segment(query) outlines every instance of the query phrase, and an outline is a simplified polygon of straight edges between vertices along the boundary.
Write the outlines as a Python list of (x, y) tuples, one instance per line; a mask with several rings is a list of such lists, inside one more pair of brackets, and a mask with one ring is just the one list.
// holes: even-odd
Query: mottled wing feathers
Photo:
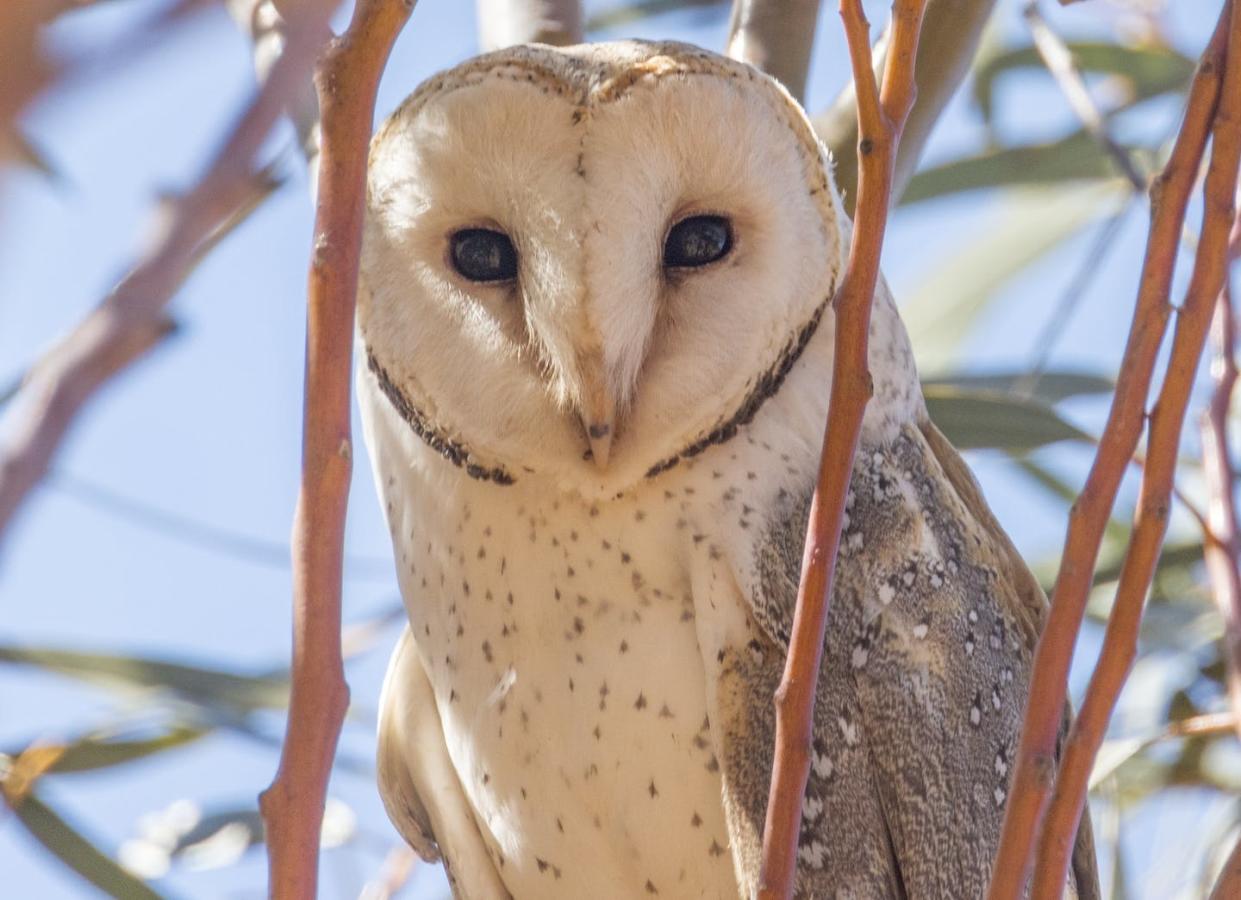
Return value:
[(508, 900), (509, 896), (494, 868), (448, 754), (434, 695), (408, 627), (405, 628), (390, 661), (380, 700), (377, 764), (379, 790), (389, 816), (403, 837), (425, 861), (442, 859), (455, 896), (469, 900)]
[[(956, 449), (929, 419), (921, 425), (923, 435), (957, 495), (992, 542), (992, 546), (1000, 556), (999, 567), (1006, 574), (1020, 601), (1017, 610), (1022, 619), (1026, 619), (1032, 632), (1032, 646), (1041, 630), (1048, 605), (1043, 590), (992, 513), (973, 475)], [(1092, 827), (1089, 815), (1084, 815), (1077, 835), (1072, 862), (1072, 886), (1080, 900), (1097, 900), (1101, 895)], [(1066, 710), (1057, 747), (1058, 758), (1071, 724), (1071, 711)]]
[[(983, 895), (995, 850), (1024, 704), (1042, 593), (987, 508), (970, 474), (946, 440), (931, 426), (906, 425), (888, 447), (862, 446), (855, 464), (817, 693), (812, 762), (799, 843), (799, 897), (967, 898)], [(744, 890), (755, 884), (774, 728), (771, 695), (779, 679), (795, 597), (811, 485), (799, 497), (782, 490), (763, 514), (748, 559), (731, 560), (732, 585), (743, 597), (754, 625), (743, 646), (737, 631), (704, 641), (704, 657), (713, 652), (720, 671), (714, 714), (734, 849)]]

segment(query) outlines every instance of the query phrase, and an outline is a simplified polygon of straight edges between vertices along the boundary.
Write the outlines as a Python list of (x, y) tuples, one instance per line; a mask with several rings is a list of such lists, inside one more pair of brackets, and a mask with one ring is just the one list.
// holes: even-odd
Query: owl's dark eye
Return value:
[(457, 272), (468, 280), (476, 282), (498, 282), (513, 279), (517, 274), (517, 253), (509, 237), (501, 232), (488, 229), (476, 228), (461, 230), (452, 235), (450, 241), (452, 263)]
[(691, 216), (679, 222), (669, 231), (664, 248), (664, 266), (669, 267), (699, 267), (719, 260), (732, 249), (732, 232), (728, 219), (713, 215)]

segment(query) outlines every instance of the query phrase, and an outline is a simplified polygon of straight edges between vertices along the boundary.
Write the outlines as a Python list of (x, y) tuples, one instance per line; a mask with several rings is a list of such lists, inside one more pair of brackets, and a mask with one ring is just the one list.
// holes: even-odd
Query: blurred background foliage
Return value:
[[(274, 768), (289, 685), (284, 665), (288, 552), (278, 515), (290, 515), (297, 429), (300, 332), (267, 351), (260, 342), (213, 343), (194, 390), (215, 391), (214, 367), (243, 366), (245, 378), (280, 376), (279, 415), (262, 406), (241, 414), (226, 456), (200, 471), (193, 461), (170, 470), (209, 493), (263, 441), (277, 441), (274, 500), (252, 511), (233, 497), (215, 509), (180, 490), (129, 491), (92, 457), (73, 448), (18, 521), (0, 559), (0, 865), (12, 896), (89, 896), (87, 884), (118, 897), (266, 895), (256, 794)], [(947, 110), (897, 211), (884, 262), (915, 344), (931, 415), (971, 460), (1006, 526), (1049, 589), (1064, 526), (1102, 421), (1131, 311), (1148, 205), (1140, 185), (1164, 160), (1216, 3), (1100, 0), (1064, 9), (1001, 0), (965, 86)], [(1226, 708), (1221, 631), (1202, 564), (1202, 533), (1191, 510), (1203, 505), (1199, 445), (1190, 425), (1177, 484), (1186, 505), (1175, 514), (1144, 622), (1140, 656), (1094, 773), (1092, 803), (1106, 891), (1113, 897), (1202, 897), (1240, 829), (1241, 756)], [(215, 4), (199, 0), (78, 0), (49, 29), (63, 75), (1, 145), (0, 236), (24, 250), (30, 271), (71, 265), (92, 238), (69, 224), (90, 169), (66, 142), (91, 139), (73, 126), (84, 102), (108, 105), (139, 170), (160, 147), (140, 126), (150, 107), (130, 107), (125, 87), (150, 91), (152, 80), (207, 79), (221, 77), (194, 48), (225, 42), (229, 21)], [(435, 867), (412, 864), (374, 797), (371, 745), (379, 676), (403, 617), (364, 465), (359, 467), (347, 566), (345, 642), (353, 697), (324, 828), (324, 896), (446, 896), (446, 885)], [(299, 164), (288, 134), (273, 142), (271, 187), (219, 251), (252, 250), (227, 265), (273, 268), (232, 285), (245, 301), (179, 311), (197, 323), (162, 354), (182, 354), (216, 316), (225, 338), (247, 327), (257, 305), (276, 297), (285, 323), (298, 321), (309, 214)], [(670, 37), (721, 47), (729, 4), (699, 0), (587, 3), (591, 37)], [(65, 300), (0, 274), (0, 383), (16, 383), (46, 340), (71, 325), (91, 298)], [(391, 70), (381, 113), (434, 69), (470, 54), (473, 10), (422, 0)], [(1128, 484), (1107, 537), (1075, 669), (1075, 687), (1093, 663), (1130, 527), (1135, 485)], [(1080, 124), (1034, 46), (1031, 29), (1042, 25), (1064, 40), (1097, 108), (1108, 140)], [(807, 105), (812, 114), (826, 108), (847, 77), (835, 9), (824, 8)], [(117, 569), (93, 566), (86, 546), (99, 542), (134, 566), (156, 565), (164, 553), (177, 560), (162, 597), (116, 596), (156, 588)], [(178, 622), (177, 640), (144, 639), (153, 607), (186, 603), (196, 581), (219, 598)], [(73, 597), (39, 595), (20, 567), (26, 556), (67, 571), (45, 581), (76, 585)], [(162, 427), (163, 408), (122, 423), (135, 447)], [(243, 381), (224, 383), (231, 414), (254, 395)], [(241, 38), (215, 66), (248, 72)], [(138, 365), (130, 380), (167, 378), (161, 359)], [(219, 127), (214, 119), (188, 128), (201, 146)], [(111, 392), (90, 418), (107, 418), (118, 394)], [(239, 581), (213, 581), (226, 565), (239, 566)], [(107, 266), (94, 263), (93, 283), (106, 285)], [(872, 22), (882, 23), (887, 9), (868, 2)], [(126, 550), (102, 536), (118, 528)], [(234, 427), (218, 414), (207, 429)], [(245, 94), (230, 81), (226, 99)], [(172, 547), (191, 548), (186, 564)]]

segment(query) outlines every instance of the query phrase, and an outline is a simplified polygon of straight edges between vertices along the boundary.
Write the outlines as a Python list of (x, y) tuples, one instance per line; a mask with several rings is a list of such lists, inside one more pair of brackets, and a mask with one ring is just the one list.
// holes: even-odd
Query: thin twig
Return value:
[[(1228, 421), (1238, 374), (1236, 355), (1237, 330), (1229, 280), (1227, 275), (1217, 300), (1213, 330), (1215, 339), (1214, 390), (1201, 422), (1204, 479), (1208, 496), (1209, 536), (1204, 542), (1204, 556), (1213, 596), (1224, 623), (1224, 654), (1228, 671), (1228, 692), (1241, 737), (1241, 569), (1237, 566), (1241, 547), (1241, 535), (1235, 501), (1236, 472), (1232, 461), (1228, 435)], [(1241, 217), (1234, 221), (1229, 244), (1229, 259), (1234, 262), (1241, 253)]]
[(1087, 481), (1071, 512), (1049, 614), (1037, 647), (1029, 683), (1039, 686), (1028, 703), (989, 894), (990, 900), (1016, 900), (1023, 895), (1031, 864), (1034, 841), (1054, 778), (1056, 745), (1066, 700), (1068, 672), (1092, 581), (1101, 541), (1123, 476), (1137, 446), (1145, 420), (1145, 407), (1156, 359), (1171, 312), (1169, 293), (1185, 212), (1216, 110), (1231, 1), (1227, 0), (1220, 21), (1195, 74), (1182, 127), (1165, 168), (1151, 184), (1151, 224), (1133, 318), (1108, 419)]
[(859, 0), (841, 0), (840, 6), (858, 97), (860, 178), (857, 211), (845, 275), (834, 300), (835, 324), (834, 362), (826, 428), (815, 493), (813, 497), (791, 637), (782, 679), (775, 695), (776, 739), (773, 771), (766, 816), (759, 893), (760, 900), (786, 900), (793, 896), (802, 805), (809, 768), (814, 700), (847, 491), (864, 412), (874, 388), (868, 366), (868, 330), (890, 200), (897, 146), (914, 98), (914, 64), (925, 0), (896, 0), (893, 6), (893, 38), (880, 89), (873, 74), (868, 25)]
[(733, 0), (726, 50), (728, 57), (751, 64), (777, 79), (799, 102), (803, 102), (821, 0)]
[(1171, 353), (1161, 389), (1150, 416), (1148, 449), (1136, 516), (1100, 655), (1080, 710), (1070, 731), (1039, 841), (1032, 895), (1033, 900), (1057, 900), (1063, 891), (1091, 768), (1116, 703), (1134, 660), (1144, 602), (1152, 580), (1166, 530), (1181, 434), (1192, 388), (1214, 310), (1227, 273), (1229, 233), (1234, 221), (1238, 169), (1241, 163), (1241, 5), (1232, 6), (1226, 60), (1212, 135), (1212, 153), (1203, 191), (1204, 210), (1198, 250), (1186, 296), (1177, 314)]
[(271, 894), (280, 898), (312, 898), (316, 894), (319, 838), (327, 784), (349, 694), (343, 675), (340, 641), (344, 526), (352, 462), (350, 370), (365, 191), (366, 164), (377, 86), (396, 38), (412, 11), (414, 0), (358, 0), (347, 33), (331, 43), (317, 67), (315, 81), (322, 121), (315, 233), (309, 277), (302, 478), (293, 531), (293, 659), (288, 724), (276, 778), (259, 800), (267, 832)]
[[(972, 62), (984, 28), (995, 5), (995, 0), (927, 0), (915, 68), (916, 100), (905, 125), (898, 151), (891, 195), (893, 203), (899, 200), (914, 172), (922, 152), (943, 110), (956, 91)], [(835, 179), (847, 208), (852, 212), (856, 195), (858, 170), (856, 153), (858, 120), (854, 87), (850, 84), (827, 110), (814, 118), (815, 131), (833, 152)], [(874, 49), (875, 66), (882, 66), (892, 42), (890, 28)]]
[(563, 46), (580, 43), (584, 40), (582, 0), (477, 0), (480, 49), (485, 52), (519, 44), (535, 42)]
[(326, 23), (338, 0), (309, 0), (288, 36), (288, 47), (194, 188), (177, 200), (160, 204), (167, 220), (154, 245), (112, 291), (88, 316), (33, 367), (13, 403), (17, 407), (5, 446), (0, 448), (0, 538), (29, 491), (41, 480), (79, 410), (115, 375), (160, 341), (172, 328), (163, 309), (205, 251), (240, 210), (252, 207), (256, 197), (270, 191), (270, 176), (254, 170), (254, 159), (285, 104), (312, 66), (326, 29)]
[(1037, 6), (1037, 0), (1029, 0), (1023, 12), (1038, 53), (1082, 124), (1104, 151), (1111, 157), (1122, 174), (1137, 191), (1146, 191), (1147, 179), (1140, 171), (1131, 154), (1112, 137), (1105, 121), (1072, 57), (1068, 47), (1043, 18)]

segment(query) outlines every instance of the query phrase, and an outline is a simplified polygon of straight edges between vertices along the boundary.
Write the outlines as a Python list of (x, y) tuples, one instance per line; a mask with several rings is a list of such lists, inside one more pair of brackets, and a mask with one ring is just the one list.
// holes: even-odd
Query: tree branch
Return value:
[(819, 0), (734, 0), (725, 52), (729, 57), (752, 65), (780, 81), (799, 102), (803, 102), (820, 5)]
[[(328, 46), (317, 68), (315, 82), (323, 120), (314, 243), (309, 276), (302, 480), (293, 529), (293, 654), (288, 724), (276, 778), (259, 800), (267, 832), (271, 895), (280, 898), (312, 898), (316, 894), (319, 838), (327, 784), (348, 698), (340, 646), (343, 538), (352, 460), (350, 384), (355, 301), (364, 213), (366, 165), (378, 83), (395, 40), (412, 11), (414, 0), (358, 0), (347, 32)], [(275, 64), (278, 69), (292, 49), (292, 42)]]
[(542, 43), (564, 46), (580, 43), (584, 40), (582, 3), (578, 0), (477, 0), (480, 51), (486, 52), (524, 43)]
[[(892, 202), (899, 200), (915, 170), (922, 152), (937, 121), (967, 72), (975, 54), (983, 29), (995, 4), (995, 0), (928, 0), (920, 39), (915, 72), (916, 101), (906, 124), (898, 152), (892, 191)], [(835, 177), (848, 209), (852, 212), (857, 185), (857, 119), (854, 89), (850, 84), (828, 110), (814, 118), (815, 130), (832, 152), (835, 163)], [(888, 31), (877, 45), (875, 53), (877, 65), (882, 65), (888, 54), (890, 35)]]
[(893, 7), (893, 38), (879, 89), (873, 72), (868, 26), (859, 0), (841, 0), (840, 7), (858, 93), (860, 179), (857, 211), (846, 271), (834, 301), (835, 329), (833, 372), (818, 479), (812, 502), (790, 644), (781, 683), (776, 692), (776, 742), (772, 779), (767, 808), (759, 891), (760, 900), (787, 900), (793, 896), (802, 805), (808, 775), (815, 693), (847, 491), (864, 412), (873, 390), (868, 364), (868, 330), (890, 200), (896, 153), (914, 95), (914, 64), (925, 0), (896, 0)]
[(1192, 276), (1177, 317), (1166, 375), (1150, 417), (1148, 447), (1134, 528), (1130, 538), (1100, 656), (1079, 714), (1071, 729), (1038, 846), (1032, 897), (1036, 900), (1058, 900), (1062, 892), (1085, 799), (1090, 770), (1105, 735), (1107, 725), (1134, 660), (1144, 602), (1151, 584), (1166, 531), (1182, 428), (1213, 313), (1227, 273), (1229, 233), (1234, 221), (1238, 171), (1241, 161), (1241, 41), (1241, 6), (1234, 5), (1224, 74), (1212, 134), (1212, 152), (1204, 188), (1204, 215)]
[(169, 333), (171, 325), (163, 309), (199, 259), (238, 216), (271, 187), (268, 176), (252, 169), (258, 151), (284, 106), (310, 70), (336, 0), (312, 0), (289, 34), (288, 47), (198, 182), (187, 194), (163, 204), (164, 224), (154, 244), (105, 299), (72, 331), (33, 366), (13, 402), (17, 408), (5, 446), (0, 449), (0, 538), (30, 490), (42, 479), (66, 432), (83, 406), (113, 377)]
[(1239, 838), (1230, 853), (1219, 875), (1215, 885), (1208, 900), (1231, 900), (1241, 895), (1241, 838)]
[[(1109, 416), (1087, 481), (1071, 512), (1051, 608), (1036, 650), (1030, 682), (1039, 688), (1030, 695), (989, 893), (990, 900), (1016, 900), (1023, 895), (1036, 833), (1054, 779), (1056, 745), (1067, 692), (1067, 677), (1103, 534), (1125, 469), (1140, 438), (1154, 365), (1171, 310), (1169, 291), (1188, 199), (1196, 177), (1218, 102), (1231, 2), (1227, 0), (1218, 25), (1194, 77), (1184, 122), (1167, 165), (1151, 186), (1151, 224), (1134, 315)], [(1143, 483), (1156, 484), (1155, 476), (1147, 473)]]
[[(1241, 552), (1241, 534), (1235, 502), (1236, 473), (1231, 456), (1228, 434), (1228, 421), (1238, 374), (1236, 355), (1237, 330), (1229, 280), (1227, 273), (1216, 303), (1214, 326), (1215, 338), (1214, 390), (1201, 422), (1204, 479), (1208, 498), (1208, 531), (1204, 540), (1204, 556), (1213, 596), (1224, 623), (1223, 655), (1227, 663), (1229, 696), (1239, 737), (1241, 733), (1241, 569), (1237, 566)], [(1230, 263), (1241, 256), (1241, 220), (1235, 219), (1229, 241), (1228, 256)]]

